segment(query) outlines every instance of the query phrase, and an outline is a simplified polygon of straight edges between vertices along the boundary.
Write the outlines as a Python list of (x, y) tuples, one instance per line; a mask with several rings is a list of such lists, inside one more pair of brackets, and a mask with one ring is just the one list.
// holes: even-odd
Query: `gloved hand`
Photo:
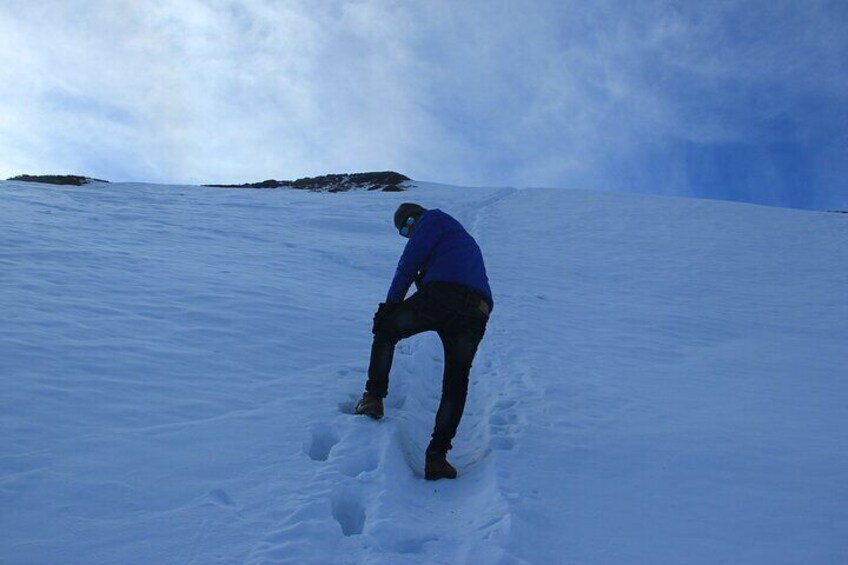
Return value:
[(376, 335), (379, 329), (381, 322), (386, 319), (399, 304), (395, 302), (384, 302), (379, 304), (378, 308), (373, 317), (372, 333)]

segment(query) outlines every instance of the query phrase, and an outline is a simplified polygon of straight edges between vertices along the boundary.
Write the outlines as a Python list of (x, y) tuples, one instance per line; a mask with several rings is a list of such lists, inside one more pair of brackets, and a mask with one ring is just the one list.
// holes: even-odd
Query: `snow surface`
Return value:
[[(848, 564), (848, 218), (838, 215), (717, 202), (565, 190), (462, 188), (419, 183), (407, 193), (313, 193), (126, 184), (62, 187), (4, 182), (0, 189), (0, 563), (168, 564), (257, 563), (685, 563)], [(438, 401), (442, 356), (436, 336), (424, 335), (401, 343), (393, 371), (385, 421), (349, 415), (366, 377), (372, 311), (383, 298), (403, 244), (390, 223), (394, 208), (407, 199), (443, 209), (460, 219), (481, 242), (497, 305), (473, 369), (468, 405), (451, 457), (461, 473), (458, 481), (423, 481), (423, 456)]]

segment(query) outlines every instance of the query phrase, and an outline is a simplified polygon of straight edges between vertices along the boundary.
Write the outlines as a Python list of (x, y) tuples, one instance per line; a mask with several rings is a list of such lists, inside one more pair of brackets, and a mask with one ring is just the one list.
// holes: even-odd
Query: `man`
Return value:
[[(354, 411), (379, 420), (383, 415), (383, 399), (388, 393), (388, 380), (395, 347), (399, 340), (427, 331), (436, 331), (442, 342), (445, 360), (441, 398), (430, 443), (426, 451), (425, 479), (457, 478), (457, 471), (446, 458), (464, 410), (471, 364), (484, 333), (493, 304), (492, 296), (481, 252), (475, 240), (453, 217), (438, 209), (428, 210), (415, 203), (403, 203), (395, 212), (394, 223), (400, 235), (409, 238), (399, 262), (385, 302), (380, 304), (374, 316), (373, 332), (374, 337), (365, 392)], [(405, 295), (414, 281), (418, 291), (406, 300)]]

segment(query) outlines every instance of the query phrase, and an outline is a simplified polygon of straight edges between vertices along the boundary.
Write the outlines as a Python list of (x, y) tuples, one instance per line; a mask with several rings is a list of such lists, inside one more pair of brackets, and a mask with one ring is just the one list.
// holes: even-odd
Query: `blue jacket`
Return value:
[(438, 209), (432, 209), (424, 212), (418, 221), (400, 259), (392, 282), (387, 295), (387, 301), (394, 302), (403, 301), (409, 288), (420, 270), (424, 272), (423, 285), (435, 281), (452, 282), (467, 286), (476, 291), (493, 307), (493, 299), (480, 248), (473, 238), (456, 219)]

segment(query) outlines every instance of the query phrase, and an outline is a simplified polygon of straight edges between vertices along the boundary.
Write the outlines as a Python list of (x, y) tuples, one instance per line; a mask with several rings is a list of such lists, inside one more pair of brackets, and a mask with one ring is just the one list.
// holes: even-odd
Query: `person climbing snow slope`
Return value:
[[(374, 316), (372, 332), (374, 336), (365, 391), (354, 412), (380, 420), (384, 413), (383, 400), (388, 394), (389, 376), (396, 344), (401, 340), (426, 331), (438, 332), (444, 350), (444, 367), (441, 399), (436, 415), (433, 433), (425, 455), (425, 479), (457, 478), (457, 471), (447, 460), (465, 405), (472, 362), (484, 334), (494, 303), (481, 251), (477, 243), (456, 219), (438, 209), (426, 209), (415, 203), (403, 203), (394, 214), (394, 224), (400, 235), (408, 239), (384, 302), (380, 304)], [(411, 297), (404, 298), (414, 281), (418, 290)]]

